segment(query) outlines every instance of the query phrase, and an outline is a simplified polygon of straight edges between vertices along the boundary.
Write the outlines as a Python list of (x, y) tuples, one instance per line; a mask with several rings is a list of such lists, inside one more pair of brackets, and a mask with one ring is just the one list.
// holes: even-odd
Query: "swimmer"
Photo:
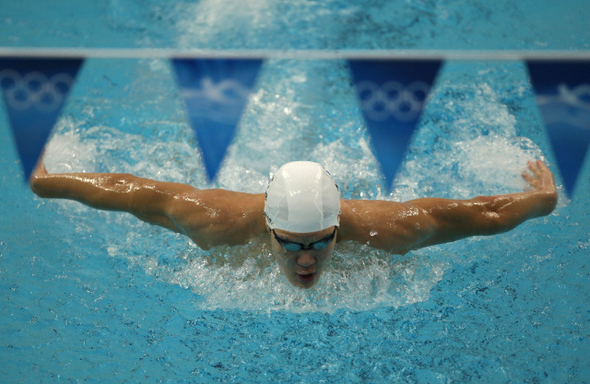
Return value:
[(318, 283), (338, 242), (354, 241), (395, 254), (405, 254), (412, 250), (474, 236), (487, 236), (509, 231), (526, 220), (550, 214), (556, 206), (557, 194), (553, 175), (543, 162), (537, 160), (528, 162), (528, 169), (522, 175), (530, 187), (523, 192), (492, 196), (482, 196), (467, 200), (424, 198), (403, 202), (340, 199), (340, 191), (331, 176), (321, 165), (311, 162), (292, 162), (281, 167), (272, 178), (265, 193), (253, 194), (218, 189), (200, 190), (185, 184), (151, 180), (126, 174), (82, 173), (49, 174), (41, 161), (30, 178), (31, 189), (40, 197), (72, 199), (97, 209), (128, 212), (151, 224), (161, 226), (189, 237), (203, 250), (222, 245), (241, 245), (264, 235), (270, 244), (282, 272), (293, 285), (302, 288), (310, 288)]

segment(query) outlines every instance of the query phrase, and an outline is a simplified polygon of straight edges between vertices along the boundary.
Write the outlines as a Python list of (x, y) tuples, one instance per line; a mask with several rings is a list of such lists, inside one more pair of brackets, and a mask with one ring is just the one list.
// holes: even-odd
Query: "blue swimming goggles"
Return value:
[(321, 250), (327, 247), (331, 243), (335, 236), (337, 231), (338, 227), (335, 227), (333, 232), (329, 235), (315, 242), (311, 243), (306, 246), (301, 243), (289, 241), (281, 238), (277, 235), (274, 229), (272, 231), (276, 240), (282, 247), (288, 251), (295, 252), (302, 250)]

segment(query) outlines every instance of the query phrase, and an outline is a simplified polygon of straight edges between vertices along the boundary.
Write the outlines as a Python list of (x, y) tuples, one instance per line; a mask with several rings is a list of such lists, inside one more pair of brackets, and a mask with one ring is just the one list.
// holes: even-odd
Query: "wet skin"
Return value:
[[(186, 184), (165, 182), (142, 178), (127, 174), (81, 173), (49, 174), (40, 161), (30, 180), (31, 188), (40, 197), (76, 200), (91, 207), (104, 210), (128, 212), (151, 224), (158, 225), (189, 237), (201, 248), (206, 250), (221, 245), (243, 245), (269, 232), (264, 217), (264, 193), (252, 194), (218, 189), (200, 190)], [(530, 219), (548, 215), (555, 209), (558, 196), (552, 173), (541, 160), (528, 162), (528, 169), (521, 175), (530, 186), (523, 192), (490, 196), (479, 196), (468, 200), (425, 198), (404, 202), (377, 200), (341, 200), (340, 226), (336, 232), (338, 241), (352, 241), (391, 253), (403, 255), (412, 250), (458, 240), (472, 236), (487, 236), (505, 232)], [(270, 239), (278, 264), (290, 282), (299, 287), (312, 288), (322, 275), (334, 249), (335, 239), (324, 249), (289, 252), (280, 245), (271, 231)], [(306, 246), (330, 236), (334, 227), (312, 233), (292, 233), (276, 229), (277, 236), (287, 241), (302, 243)]]
[[(336, 235), (328, 246), (320, 250), (309, 250), (289, 251), (282, 247), (271, 232), (271, 241), (273, 252), (281, 270), (287, 278), (294, 286), (307, 289), (316, 285), (324, 271), (332, 255), (336, 241), (337, 231)], [(276, 235), (285, 240), (304, 244), (305, 246), (323, 239), (331, 235), (335, 227), (330, 227), (321, 231), (309, 233), (296, 233), (275, 229)]]

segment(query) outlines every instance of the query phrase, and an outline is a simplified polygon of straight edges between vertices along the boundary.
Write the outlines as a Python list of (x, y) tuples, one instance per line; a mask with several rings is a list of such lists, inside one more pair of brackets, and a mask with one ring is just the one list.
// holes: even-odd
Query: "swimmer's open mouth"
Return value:
[(312, 282), (315, 277), (315, 273), (312, 273), (308, 274), (297, 274), (298, 277), (300, 281), (305, 282)]

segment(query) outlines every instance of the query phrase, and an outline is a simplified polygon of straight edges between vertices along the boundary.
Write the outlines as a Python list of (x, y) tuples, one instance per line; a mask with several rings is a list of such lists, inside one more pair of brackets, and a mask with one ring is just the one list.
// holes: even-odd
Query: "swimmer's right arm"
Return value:
[(204, 249), (224, 244), (231, 245), (243, 244), (257, 237), (265, 231), (263, 215), (264, 196), (221, 190), (199, 190), (189, 185), (169, 182), (162, 182), (126, 174), (90, 173), (49, 174), (41, 162), (31, 176), (30, 183), (32, 191), (41, 197), (68, 199), (77, 201), (94, 208), (104, 210), (128, 212), (148, 223), (161, 226), (189, 237)]

